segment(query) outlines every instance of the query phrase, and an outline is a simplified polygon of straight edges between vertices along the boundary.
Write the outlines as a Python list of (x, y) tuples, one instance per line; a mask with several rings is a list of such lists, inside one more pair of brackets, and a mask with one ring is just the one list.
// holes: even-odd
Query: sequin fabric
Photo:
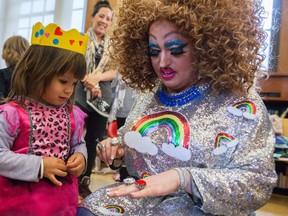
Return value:
[[(259, 95), (253, 91), (245, 98), (240, 98), (227, 91), (217, 95), (212, 95), (210, 87), (202, 92), (202, 97), (192, 101), (180, 107), (167, 107), (160, 103), (157, 97), (152, 93), (140, 95), (138, 99), (120, 132), (123, 138), (123, 143), (125, 150), (125, 161), (129, 174), (141, 178), (147, 174), (153, 175), (177, 167), (186, 167), (190, 170), (192, 177), (192, 185), (197, 193), (190, 195), (186, 193), (176, 192), (168, 196), (160, 197), (151, 197), (135, 200), (128, 197), (110, 198), (106, 195), (105, 188), (93, 193), (79, 205), (88, 209), (97, 215), (105, 215), (103, 208), (114, 204), (113, 215), (244, 215), (253, 215), (253, 212), (265, 204), (269, 199), (277, 179), (275, 171), (273, 156), (275, 137), (267, 111)], [(130, 142), (128, 134), (141, 135), (137, 144)], [(140, 144), (146, 147), (140, 148)]]

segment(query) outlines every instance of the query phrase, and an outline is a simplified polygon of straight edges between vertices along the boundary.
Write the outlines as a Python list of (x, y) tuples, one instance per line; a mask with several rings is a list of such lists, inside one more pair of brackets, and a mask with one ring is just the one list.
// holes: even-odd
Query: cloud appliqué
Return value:
[(174, 145), (166, 143), (163, 143), (162, 145), (162, 149), (164, 153), (170, 156), (180, 160), (183, 161), (187, 161), (191, 158), (191, 154), (190, 150), (187, 149), (181, 146), (179, 146), (175, 147)]
[(124, 137), (125, 142), (130, 148), (134, 148), (135, 149), (139, 152), (142, 153), (147, 153), (151, 155), (157, 155), (158, 151), (158, 150), (157, 146), (153, 143), (150, 137), (142, 137), (142, 136), (139, 132), (135, 131), (130, 131), (126, 133)]

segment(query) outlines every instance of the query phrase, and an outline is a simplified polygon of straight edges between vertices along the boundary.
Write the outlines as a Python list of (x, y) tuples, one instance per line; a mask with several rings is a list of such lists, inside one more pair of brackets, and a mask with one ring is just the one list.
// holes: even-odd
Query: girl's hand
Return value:
[(112, 164), (114, 159), (123, 157), (124, 153), (124, 150), (119, 143), (116, 145), (111, 145), (111, 138), (108, 138), (104, 140), (97, 144), (97, 154), (102, 161), (105, 162), (106, 165), (110, 165)]
[(162, 196), (170, 194), (174, 192), (179, 188), (180, 184), (180, 179), (176, 170), (170, 170), (159, 174), (147, 177), (143, 179), (146, 183), (146, 186), (141, 190), (139, 190), (135, 183), (130, 185), (126, 185), (124, 184), (117, 187), (110, 188), (106, 189), (107, 193), (108, 196), (111, 197), (129, 196), (136, 199), (145, 197), (154, 196)]
[(56, 176), (64, 177), (67, 176), (67, 170), (65, 161), (58, 158), (52, 157), (45, 157), (43, 158), (44, 168), (43, 177), (44, 177), (48, 178), (51, 182), (58, 186), (62, 186), (62, 183), (58, 180), (57, 180)]
[(77, 176), (77, 177), (81, 175), (85, 168), (85, 160), (84, 156), (80, 153), (74, 153), (76, 154), (72, 154), (69, 158), (66, 165), (68, 173), (73, 174), (71, 175)]

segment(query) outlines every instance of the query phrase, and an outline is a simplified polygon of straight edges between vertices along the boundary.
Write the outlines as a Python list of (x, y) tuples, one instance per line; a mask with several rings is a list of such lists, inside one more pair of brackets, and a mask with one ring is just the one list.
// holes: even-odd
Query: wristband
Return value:
[(39, 179), (43, 179), (44, 171), (44, 162), (42, 157), (40, 165), (40, 170), (39, 174), (40, 172)]
[(190, 172), (185, 168), (174, 168), (174, 170), (176, 170), (180, 179), (180, 184), (179, 189), (184, 191), (187, 192), (191, 193), (191, 188), (190, 183), (191, 185), (191, 179)]

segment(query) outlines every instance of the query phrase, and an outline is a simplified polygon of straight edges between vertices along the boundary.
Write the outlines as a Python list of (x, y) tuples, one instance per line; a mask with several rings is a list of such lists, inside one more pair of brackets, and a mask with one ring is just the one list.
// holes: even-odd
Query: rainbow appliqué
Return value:
[(98, 211), (99, 211), (105, 215), (118, 216), (122, 215), (125, 211), (124, 208), (118, 205), (106, 205), (102, 207), (98, 207)]
[(215, 155), (219, 155), (226, 152), (228, 148), (231, 148), (237, 145), (239, 141), (237, 139), (230, 135), (226, 133), (223, 132), (218, 134), (217, 135), (215, 140), (213, 154)]
[(145, 116), (142, 118), (132, 127), (131, 131), (127, 132), (124, 136), (125, 143), (131, 148), (133, 148), (141, 153), (147, 153), (151, 155), (156, 155), (158, 152), (158, 146), (153, 143), (150, 137), (152, 133), (164, 128), (167, 133), (167, 138), (166, 142), (162, 144), (161, 148), (164, 153), (170, 156), (183, 161), (188, 161), (191, 157), (191, 153), (189, 149), (190, 137), (190, 126), (188, 120), (181, 113), (169, 111), (165, 111)]
[(141, 179), (147, 178), (147, 177), (151, 176), (151, 174), (147, 172), (143, 172), (141, 175)]
[(154, 114), (149, 115), (144, 117), (137, 122), (132, 129), (134, 131), (138, 131), (144, 138), (144, 136), (148, 136), (161, 128), (165, 128), (168, 134), (168, 138), (167, 142), (168, 144), (172, 144), (176, 147), (178, 146), (182, 146), (188, 149), (190, 138), (190, 127), (187, 119), (181, 114), (176, 112), (166, 111), (165, 112), (161, 112)]
[(243, 101), (235, 103), (233, 105), (228, 107), (227, 110), (230, 113), (237, 116), (242, 116), (247, 119), (254, 120), (256, 117), (256, 106), (253, 102), (249, 101)]

